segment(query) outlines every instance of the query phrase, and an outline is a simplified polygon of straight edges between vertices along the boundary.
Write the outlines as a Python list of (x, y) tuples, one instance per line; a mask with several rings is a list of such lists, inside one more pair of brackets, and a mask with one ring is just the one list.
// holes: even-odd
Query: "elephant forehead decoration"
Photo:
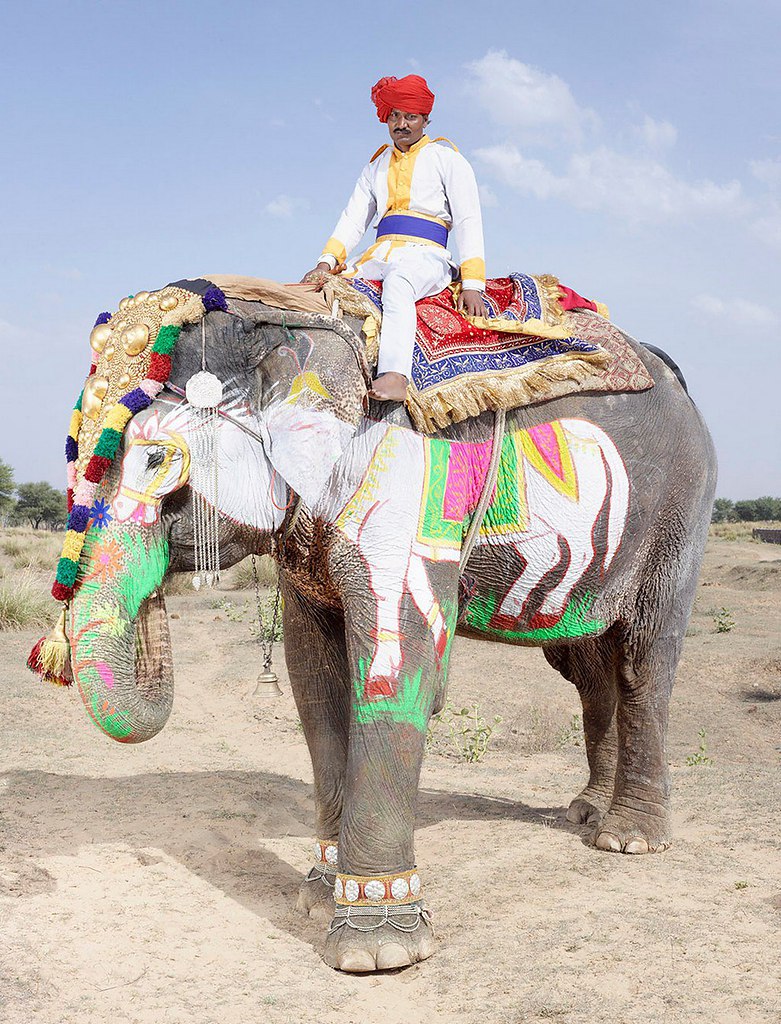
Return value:
[(156, 410), (144, 419), (138, 417), (131, 421), (126, 432), (126, 443), (117, 498), (114, 503), (115, 517), (119, 523), (131, 520), (140, 524), (151, 525), (159, 520), (162, 498), (182, 486), (190, 476), (190, 452), (184, 437), (169, 425), (161, 425), (159, 414)]

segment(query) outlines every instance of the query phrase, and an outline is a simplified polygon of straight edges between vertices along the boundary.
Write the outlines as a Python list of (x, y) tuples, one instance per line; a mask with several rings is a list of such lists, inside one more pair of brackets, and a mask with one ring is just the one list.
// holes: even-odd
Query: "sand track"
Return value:
[[(293, 913), (294, 893), (308, 863), (311, 828), (311, 769), (289, 690), (273, 706), (251, 698), (257, 652), (247, 638), (247, 622), (232, 622), (201, 597), (170, 598), (178, 690), (172, 719), (160, 737), (138, 748), (111, 744), (90, 727), (75, 695), (37, 684), (22, 665), (33, 634), (2, 634), (0, 790), (0, 1020), (5, 1024), (126, 1021), (141, 1024), (230, 1024), (252, 1020), (325, 1024), (437, 1022), (617, 1022), (643, 1020), (748, 1024), (781, 1019), (778, 933), (781, 925), (781, 585), (781, 560), (771, 545), (711, 540), (673, 700), (670, 757), (674, 786), (675, 845), (660, 856), (633, 858), (598, 853), (587, 845), (588, 830), (566, 824), (565, 807), (584, 780), (584, 758), (575, 691), (547, 666), (539, 652), (459, 639), (454, 656), (450, 698), (457, 709), (476, 700), (484, 714), (504, 719), (482, 764), (458, 763), (441, 737), (424, 765), (417, 834), (418, 861), (439, 936), (439, 952), (430, 961), (394, 975), (361, 979), (335, 974), (320, 961), (321, 929)], [(711, 765), (687, 766), (686, 758), (698, 750), (702, 728)], [(722, 608), (735, 620), (731, 632), (714, 632)]]

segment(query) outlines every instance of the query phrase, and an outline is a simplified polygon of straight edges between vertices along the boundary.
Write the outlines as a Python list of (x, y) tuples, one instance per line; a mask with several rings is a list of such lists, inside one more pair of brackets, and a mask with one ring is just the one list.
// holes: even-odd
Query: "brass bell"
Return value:
[(131, 298), (128, 296), (122, 298), (119, 302), (118, 307), (120, 310), (124, 310), (128, 308), (131, 304)]
[(128, 355), (133, 356), (137, 355), (143, 351), (147, 346), (149, 341), (149, 329), (145, 323), (136, 323), (123, 332), (120, 339), (124, 350)]
[(170, 294), (163, 294), (159, 300), (159, 306), (162, 311), (169, 311), (175, 308), (178, 304), (178, 299), (176, 295)]
[(150, 295), (149, 291), (141, 291), (136, 293), (134, 297), (134, 302), (137, 306), (145, 302), (149, 299)]
[(111, 344), (107, 345), (103, 353), (104, 356), (107, 361), (111, 361), (113, 358), (116, 350), (115, 346), (112, 342)]
[(92, 349), (98, 353), (102, 352), (112, 333), (112, 328), (107, 324), (101, 324), (94, 327), (90, 335), (90, 344)]
[(129, 373), (123, 373), (118, 380), (118, 386), (121, 388), (126, 388), (129, 384), (131, 379)]
[(282, 695), (282, 691), (278, 684), (278, 677), (275, 672), (269, 669), (265, 669), (258, 675), (257, 684), (253, 696), (263, 699), (270, 699), (278, 697)]

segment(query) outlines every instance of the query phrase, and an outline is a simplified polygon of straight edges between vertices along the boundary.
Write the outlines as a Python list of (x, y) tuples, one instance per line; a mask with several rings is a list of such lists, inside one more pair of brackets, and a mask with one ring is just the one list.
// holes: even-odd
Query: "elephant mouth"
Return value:
[(155, 703), (161, 701), (171, 689), (173, 678), (173, 662), (168, 621), (165, 600), (162, 590), (158, 589), (143, 601), (140, 607), (136, 621), (135, 640), (135, 684), (139, 695), (143, 700)]

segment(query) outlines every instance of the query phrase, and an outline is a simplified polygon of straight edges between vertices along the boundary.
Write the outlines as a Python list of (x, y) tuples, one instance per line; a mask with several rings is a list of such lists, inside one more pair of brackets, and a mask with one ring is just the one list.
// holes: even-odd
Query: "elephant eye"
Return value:
[(149, 450), (147, 456), (147, 469), (150, 470), (158, 468), (163, 464), (165, 457), (165, 449), (161, 447), (156, 447)]

